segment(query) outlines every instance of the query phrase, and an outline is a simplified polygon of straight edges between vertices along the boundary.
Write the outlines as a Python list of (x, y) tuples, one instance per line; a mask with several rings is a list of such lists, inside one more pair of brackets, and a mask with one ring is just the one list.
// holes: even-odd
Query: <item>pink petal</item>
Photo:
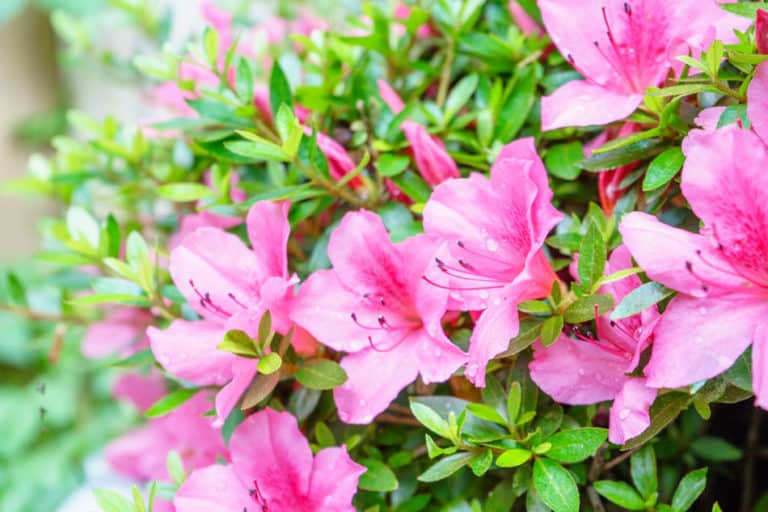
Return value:
[(309, 498), (317, 512), (354, 512), (354, 508), (351, 503), (353, 498), (357, 491), (357, 485), (360, 476), (368, 469), (352, 461), (344, 447), (333, 447), (321, 450), (317, 453), (313, 462), (311, 483), (309, 490)]
[(465, 364), (467, 360), (467, 355), (447, 338), (441, 331), (434, 336), (427, 335), (426, 331), (413, 335), (420, 337), (418, 358), (419, 362), (419, 372), (424, 383), (443, 382), (450, 378), (456, 370)]
[(728, 369), (753, 340), (753, 335), (758, 325), (763, 322), (768, 314), (768, 304), (764, 296), (734, 293), (722, 298), (698, 299), (679, 295), (669, 304), (656, 328), (652, 356), (645, 370), (649, 386), (660, 388), (685, 386), (712, 377)]
[(758, 324), (753, 335), (752, 356), (752, 378), (753, 390), (756, 398), (755, 405), (764, 409), (768, 409), (768, 326), (764, 320), (762, 323)]
[(730, 268), (728, 264), (705, 237), (663, 224), (656, 217), (640, 212), (631, 212), (624, 217), (619, 227), (624, 243), (631, 252), (633, 257), (650, 278), (680, 292), (696, 296), (717, 295), (740, 286), (742, 280), (720, 270)]
[(290, 233), (290, 226), (287, 216), (290, 204), (286, 202), (261, 201), (255, 203), (249, 210), (246, 220), (248, 235), (256, 260), (256, 267), (259, 273), (257, 280), (263, 281), (272, 276), (288, 278), (287, 266), (287, 244)]
[(470, 341), (469, 357), (465, 373), (468, 379), (478, 387), (485, 387), (485, 371), (487, 363), (495, 356), (508, 348), (510, 339), (517, 334), (519, 326), (518, 322), (517, 301), (512, 297), (507, 298), (498, 304), (492, 305), (482, 313), (474, 328)]
[(404, 388), (415, 380), (419, 370), (418, 347), (418, 339), (406, 338), (394, 347), (382, 353), (371, 348), (348, 355), (342, 359), (341, 364), (348, 376), (348, 380), (341, 386), (334, 389), (334, 396), (340, 420), (346, 423), (361, 424), (370, 423), (374, 416), (384, 411), (400, 392)]
[(126, 356), (134, 353), (146, 347), (147, 342), (144, 331), (152, 321), (152, 315), (147, 311), (137, 308), (118, 308), (109, 313), (103, 321), (91, 324), (86, 332), (81, 345), (83, 355), (89, 358), (98, 358), (113, 355), (119, 355)]
[(729, 263), (723, 268), (730, 269), (734, 277), (763, 284), (768, 283), (768, 268), (762, 263), (768, 260), (768, 175), (765, 171), (768, 166), (768, 150), (753, 132), (730, 125), (716, 131), (692, 131), (682, 145), (687, 157), (682, 172), (682, 190), (694, 211), (722, 246), (721, 254)]
[(424, 126), (411, 120), (405, 120), (401, 127), (410, 145), (419, 172), (426, 182), (433, 186), (437, 185), (448, 179), (461, 177), (457, 165), (447, 152), (443, 142), (436, 137), (430, 135)]
[(207, 227), (218, 228), (224, 230), (229, 229), (242, 223), (242, 219), (238, 217), (225, 216), (212, 213), (208, 211), (202, 211), (199, 213), (186, 215), (181, 220), (178, 232), (173, 235), (169, 244), (170, 249), (174, 249), (181, 244), (185, 237), (200, 228)]
[(219, 428), (223, 425), (232, 410), (250, 384), (257, 373), (257, 360), (245, 358), (237, 357), (231, 367), (232, 375), (232, 380), (218, 391), (215, 402), (216, 413), (216, 417), (213, 423), (214, 427)]
[(404, 104), (400, 98), (387, 82), (378, 79), (377, 83), (380, 96), (395, 115), (399, 114), (404, 108)]
[(541, 116), (542, 130), (546, 131), (564, 127), (577, 126), (603, 125), (626, 118), (635, 111), (642, 101), (643, 95), (638, 93), (623, 92), (598, 85), (579, 80), (573, 80), (558, 88), (552, 95), (541, 97)]
[(551, 346), (545, 348), (538, 341), (534, 346), (534, 359), (529, 365), (531, 378), (542, 390), (558, 402), (573, 405), (591, 404), (611, 399), (620, 391), (626, 378), (625, 374), (628, 360), (618, 356), (592, 343), (573, 339), (562, 334)]
[(628, 440), (641, 434), (650, 424), (649, 410), (657, 394), (657, 390), (646, 386), (643, 378), (629, 378), (625, 382), (621, 390), (616, 396), (610, 411), (610, 417), (609, 442), (616, 444), (623, 444)]
[[(229, 314), (236, 312), (240, 307), (230, 294), (234, 295), (240, 303), (247, 304), (258, 290), (255, 286), (266, 274), (256, 257), (237, 236), (215, 228), (201, 228), (186, 236), (180, 245), (171, 252), (169, 269), (174, 282), (191, 306), (199, 314), (214, 321), (225, 322)], [(206, 294), (210, 295), (210, 301), (214, 306), (202, 306), (202, 299)]]
[(764, 143), (768, 143), (768, 63), (764, 62), (757, 66), (754, 76), (747, 90), (747, 113), (753, 129), (760, 137)]
[(234, 470), (243, 485), (250, 489), (257, 485), (261, 493), (274, 510), (306, 510), (306, 494), (309, 490), (313, 459), (309, 444), (300, 431), (295, 417), (286, 412), (280, 412), (267, 408), (250, 416), (234, 430), (230, 442)]
[(516, 0), (510, 0), (508, 4), (508, 9), (513, 20), (523, 33), (528, 36), (534, 35), (539, 37), (543, 35), (544, 31), (535, 20), (531, 18), (528, 14), (519, 4)]
[(698, 116), (694, 120), (695, 125), (705, 130), (715, 130), (724, 111), (725, 111), (726, 107), (720, 107), (716, 106), (707, 108), (699, 112)]
[(177, 512), (229, 512), (247, 510), (255, 505), (247, 490), (239, 481), (232, 466), (215, 464), (192, 472), (180, 487), (174, 499), (174, 504)]
[(219, 350), (215, 347), (224, 339), (225, 329), (213, 323), (205, 321), (197, 321), (191, 322), (179, 319), (173, 321), (164, 331), (151, 326), (147, 331), (154, 356), (165, 369), (175, 376), (198, 385), (222, 385), (231, 379), (231, 367), (237, 356), (231, 353)]
[(112, 395), (116, 398), (132, 403), (139, 411), (144, 412), (154, 403), (165, 395), (167, 391), (163, 377), (161, 373), (153, 369), (149, 374), (131, 373), (126, 373), (120, 376), (112, 388)]
[(298, 325), (305, 329), (321, 342), (337, 350), (352, 352), (368, 347), (367, 337), (372, 333), (361, 328), (352, 321), (351, 315), (361, 304), (361, 296), (352, 293), (340, 283), (335, 271), (331, 270), (319, 270), (310, 275), (302, 285), (292, 307), (291, 318)]
[(768, 54), (768, 11), (764, 9), (759, 9), (756, 14), (755, 29), (755, 34), (756, 46), (760, 54)]

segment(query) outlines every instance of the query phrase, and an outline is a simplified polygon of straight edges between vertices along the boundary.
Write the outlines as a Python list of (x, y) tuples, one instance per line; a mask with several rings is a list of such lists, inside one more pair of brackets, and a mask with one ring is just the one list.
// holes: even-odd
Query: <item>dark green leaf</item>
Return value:
[(653, 447), (647, 444), (631, 455), (630, 466), (631, 476), (633, 483), (644, 499), (647, 499), (657, 492), (658, 486), (657, 467), (655, 453)]
[(199, 390), (195, 389), (181, 388), (163, 397), (157, 401), (144, 413), (147, 418), (153, 418), (162, 416), (172, 411), (193, 397)]
[(575, 481), (570, 472), (556, 462), (543, 458), (537, 458), (534, 463), (533, 472), (533, 482), (537, 492), (544, 503), (556, 512), (578, 512), (580, 502), (578, 489)]
[(697, 498), (701, 495), (705, 488), (706, 484), (707, 468), (701, 468), (690, 472), (684, 476), (674, 493), (671, 504), (673, 510), (677, 512), (683, 512), (689, 510)]
[(390, 153), (386, 153), (379, 156), (379, 157), (375, 164), (376, 168), (381, 176), (392, 177), (399, 175), (406, 170), (411, 160), (405, 156)]
[(553, 445), (547, 453), (547, 457), (563, 463), (573, 463), (580, 462), (593, 455), (602, 444), (607, 440), (608, 434), (607, 429), (590, 427), (561, 431), (546, 439)]
[(347, 380), (347, 375), (343, 368), (337, 363), (333, 361), (325, 359), (316, 359), (306, 362), (304, 366), (297, 371), (296, 378), (301, 384), (312, 389), (323, 390), (332, 389), (341, 385)]
[(598, 493), (610, 501), (626, 510), (646, 510), (644, 501), (641, 497), (631, 486), (624, 482), (603, 480), (595, 482), (593, 486)]
[(480, 477), (486, 473), (490, 467), (493, 461), (493, 455), (490, 449), (486, 449), (486, 450), (480, 453), (473, 456), (470, 462), (470, 467), (475, 476)]
[(655, 157), (649, 165), (644, 178), (642, 186), (642, 191), (651, 191), (666, 185), (677, 173), (682, 167), (685, 160), (685, 157), (680, 147), (672, 147), (667, 149)]
[(367, 468), (367, 472), (360, 476), (358, 487), (364, 490), (378, 492), (389, 492), (398, 489), (398, 481), (395, 475), (389, 467), (381, 461), (369, 458), (356, 461)]
[(582, 240), (579, 251), (578, 266), (578, 275), (581, 286), (586, 290), (591, 290), (594, 284), (602, 277), (605, 266), (607, 249), (605, 240), (601, 231), (595, 222), (591, 222), (587, 231)]
[(598, 294), (578, 299), (567, 308), (564, 314), (566, 322), (571, 323), (580, 323), (589, 321), (594, 319), (596, 310), (601, 317), (613, 307), (613, 296), (608, 294)]
[(610, 315), (611, 320), (617, 320), (633, 316), (641, 312), (673, 294), (673, 290), (669, 289), (658, 283), (654, 282), (648, 282), (631, 291), (630, 293), (626, 295)]
[(582, 169), (592, 172), (599, 172), (613, 169), (641, 160), (649, 158), (661, 152), (664, 144), (660, 139), (646, 139), (621, 148), (594, 155), (582, 161), (579, 165)]
[(640, 446), (660, 432), (664, 428), (677, 418), (680, 413), (687, 408), (691, 400), (690, 394), (686, 393), (673, 391), (660, 396), (655, 401), (650, 410), (651, 424), (643, 433), (627, 441), (623, 447), (626, 450)]
[(470, 463), (471, 459), (473, 458), (473, 454), (469, 453), (458, 453), (443, 458), (433, 465), (420, 475), (418, 476), (418, 480), (424, 482), (434, 482), (446, 478)]
[(278, 112), (281, 105), (284, 104), (291, 109), (293, 109), (293, 103), (290, 85), (278, 61), (275, 59), (272, 69), (269, 86), (270, 90), (270, 106), (273, 114)]
[(411, 399), (410, 404), (411, 410), (417, 420), (430, 430), (444, 438), (450, 438), (450, 431), (448, 422), (429, 406)]
[(545, 156), (545, 165), (551, 175), (566, 180), (575, 180), (581, 174), (581, 169), (577, 164), (584, 160), (584, 151), (581, 143), (577, 141), (555, 145), (549, 148)]
[(690, 448), (692, 452), (704, 460), (717, 462), (726, 461), (735, 461), (741, 459), (743, 455), (742, 451), (738, 448), (722, 438), (707, 436), (698, 437), (692, 441)]
[(564, 321), (563, 317), (558, 315), (549, 318), (543, 322), (540, 332), (540, 338), (541, 342), (545, 347), (549, 346), (555, 342), (559, 336), (564, 326)]

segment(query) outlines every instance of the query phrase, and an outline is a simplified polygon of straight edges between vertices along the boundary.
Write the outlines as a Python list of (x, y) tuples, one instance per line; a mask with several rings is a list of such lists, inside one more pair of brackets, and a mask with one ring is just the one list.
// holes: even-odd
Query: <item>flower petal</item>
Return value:
[(271, 277), (277, 277), (288, 278), (287, 261), (287, 245), (290, 234), (290, 226), (287, 216), (290, 202), (258, 201), (249, 210), (246, 220), (248, 235), (256, 261), (257, 281), (262, 282)]
[(313, 462), (311, 482), (309, 492), (309, 498), (312, 502), (317, 512), (351, 512), (355, 510), (351, 503), (353, 498), (357, 491), (359, 477), (366, 472), (367, 468), (356, 463), (352, 460), (344, 447), (333, 447), (321, 450), (317, 453)]
[(223, 426), (227, 418), (234, 407), (250, 384), (257, 373), (257, 361), (252, 359), (237, 357), (232, 365), (232, 380), (218, 391), (215, 401), (216, 417), (213, 423), (214, 427), (219, 428)]
[(488, 362), (495, 356), (508, 348), (510, 339), (516, 335), (519, 327), (516, 294), (512, 294), (497, 304), (493, 304), (483, 311), (475, 326), (471, 336), (469, 350), (469, 357), (465, 374), (472, 383), (479, 387), (485, 387), (485, 371)]
[(231, 353), (219, 350), (215, 347), (223, 340), (226, 330), (218, 325), (204, 320), (192, 322), (176, 319), (164, 331), (151, 326), (147, 331), (154, 356), (165, 369), (175, 376), (198, 385), (222, 385), (232, 378), (231, 367), (237, 356)]
[(753, 338), (752, 353), (752, 368), (753, 388), (756, 398), (755, 405), (764, 409), (768, 409), (768, 325), (765, 320), (756, 327)]
[(541, 97), (541, 116), (542, 130), (546, 131), (564, 127), (602, 125), (623, 119), (632, 114), (642, 101), (643, 95), (635, 93), (627, 93), (579, 80), (573, 80), (558, 88), (552, 95)]
[(757, 66), (754, 76), (747, 90), (747, 113), (753, 129), (765, 143), (768, 143), (768, 63), (765, 62)]
[(660, 388), (685, 386), (715, 376), (729, 368), (752, 341), (757, 326), (765, 320), (768, 314), (768, 302), (763, 295), (734, 294), (718, 298), (697, 299), (685, 296), (678, 296), (669, 304), (655, 330), (652, 356), (645, 370), (649, 386)]
[(419, 172), (428, 184), (435, 186), (450, 178), (459, 178), (460, 174), (456, 163), (450, 156), (441, 140), (429, 134), (426, 128), (417, 122), (410, 120), (405, 120), (401, 127), (410, 145)]
[(247, 490), (238, 480), (232, 465), (220, 465), (216, 464), (192, 472), (186, 479), (177, 492), (173, 502), (177, 512), (229, 512), (245, 510), (255, 505)]
[(657, 394), (657, 390), (646, 386), (643, 378), (628, 378), (616, 396), (610, 411), (609, 436), (609, 442), (622, 445), (628, 440), (637, 436), (647, 429), (650, 424), (649, 410)]

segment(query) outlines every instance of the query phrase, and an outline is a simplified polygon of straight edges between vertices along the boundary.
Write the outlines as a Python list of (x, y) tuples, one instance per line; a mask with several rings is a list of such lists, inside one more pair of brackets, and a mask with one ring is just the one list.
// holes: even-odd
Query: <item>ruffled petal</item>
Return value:
[(309, 492), (309, 498), (317, 512), (353, 512), (352, 499), (356, 493), (359, 477), (366, 472), (367, 468), (356, 463), (352, 460), (344, 447), (334, 447), (321, 450), (316, 454), (313, 464), (311, 482)]
[(243, 486), (236, 476), (233, 466), (217, 464), (193, 471), (186, 479), (177, 492), (173, 502), (177, 512), (229, 512), (247, 510), (255, 505), (246, 488)]
[(628, 440), (637, 436), (647, 429), (650, 424), (649, 410), (657, 394), (657, 390), (646, 386), (643, 378), (629, 378), (625, 382), (621, 390), (616, 396), (610, 411), (609, 436), (609, 442), (616, 444), (623, 444)]
[(642, 94), (617, 91), (606, 87), (589, 83), (585, 81), (575, 80), (565, 84), (548, 96), (542, 97), (541, 102), (541, 114), (542, 130), (546, 131), (564, 127), (581, 126), (603, 125), (626, 118), (639, 106), (643, 98)]

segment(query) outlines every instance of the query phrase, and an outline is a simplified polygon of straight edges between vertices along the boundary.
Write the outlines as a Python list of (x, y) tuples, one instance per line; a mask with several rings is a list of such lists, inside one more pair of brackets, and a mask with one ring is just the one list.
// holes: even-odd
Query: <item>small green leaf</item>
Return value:
[(535, 340), (539, 338), (543, 324), (542, 318), (527, 318), (520, 321), (520, 324), (517, 336), (510, 341), (508, 349), (504, 353), (505, 357), (514, 355), (528, 348)]
[(206, 27), (203, 36), (203, 40), (204, 48), (209, 65), (210, 64), (215, 67), (217, 66), (219, 51), (219, 36), (217, 30), (211, 27)]
[(186, 473), (183, 462), (179, 454), (176, 450), (171, 450), (168, 454), (166, 460), (166, 466), (168, 473), (171, 477), (174, 484), (178, 486), (186, 479)]
[(410, 407), (411, 411), (418, 421), (430, 430), (444, 438), (451, 438), (448, 422), (435, 411), (427, 405), (411, 400), (410, 403)]
[(228, 141), (224, 142), (224, 147), (235, 154), (256, 161), (272, 160), (277, 161), (287, 161), (291, 158), (283, 151), (281, 147), (264, 140), (260, 141), (248, 140), (246, 141), (237, 140), (233, 141)]
[(314, 433), (319, 446), (324, 447), (330, 447), (336, 445), (336, 441), (333, 433), (329, 427), (324, 422), (320, 421), (315, 426)]
[(270, 90), (270, 106), (273, 113), (277, 113), (281, 105), (284, 104), (292, 110), (293, 108), (293, 103), (290, 85), (278, 61), (279, 60), (275, 60), (272, 69), (269, 86)]
[(490, 467), (493, 461), (493, 455), (490, 449), (486, 449), (486, 450), (472, 457), (470, 461), (470, 467), (475, 476), (480, 477), (486, 473)]
[(473, 458), (473, 454), (469, 453), (459, 453), (445, 457), (440, 460), (418, 476), (418, 480), (422, 482), (434, 482), (446, 478), (470, 463), (471, 459)]
[(705, 460), (718, 462), (727, 461), (735, 461), (741, 459), (743, 455), (742, 450), (723, 439), (717, 437), (707, 436), (698, 437), (691, 442), (690, 449), (696, 455)]
[(650, 191), (655, 190), (668, 183), (678, 172), (682, 168), (685, 157), (680, 147), (671, 147), (655, 157), (649, 165), (644, 178), (642, 186), (642, 191)]
[(543, 458), (537, 458), (534, 463), (533, 474), (533, 481), (537, 492), (545, 504), (557, 512), (578, 512), (580, 503), (578, 488), (574, 479), (570, 472), (556, 462)]
[(282, 359), (278, 353), (274, 352), (270, 352), (259, 359), (258, 366), (258, 372), (265, 375), (269, 375), (278, 371), (282, 365)]
[(311, 389), (324, 390), (332, 389), (341, 385), (347, 380), (347, 375), (343, 368), (337, 363), (333, 361), (325, 359), (314, 359), (306, 362), (304, 366), (297, 371), (296, 377), (299, 382), (306, 387)]
[(496, 466), (504, 468), (509, 468), (521, 466), (530, 460), (533, 454), (532, 452), (526, 449), (516, 448), (505, 450), (501, 455), (499, 455), (496, 461)]
[(133, 512), (134, 508), (132, 503), (127, 499), (121, 495), (113, 491), (101, 489), (95, 489), (93, 492), (98, 504), (103, 512)]
[(159, 196), (176, 202), (184, 202), (195, 201), (206, 198), (215, 197), (216, 193), (205, 185), (196, 183), (172, 183), (158, 187), (156, 191)]
[(540, 336), (541, 343), (546, 347), (549, 346), (555, 342), (559, 336), (564, 326), (564, 317), (557, 315), (559, 316), (553, 316), (544, 321), (541, 327)]
[(230, 330), (225, 334), (225, 338), (217, 345), (217, 349), (246, 357), (255, 358), (259, 357), (259, 354), (255, 347), (254, 342), (244, 331), (236, 330)]
[(375, 164), (376, 168), (381, 176), (387, 177), (391, 177), (399, 175), (407, 169), (410, 162), (410, 159), (406, 156), (389, 153), (381, 154)]
[(658, 283), (654, 282), (648, 282), (636, 288), (626, 295), (609, 316), (613, 320), (618, 320), (632, 316), (641, 312), (673, 294), (673, 290), (669, 289)]
[(631, 455), (630, 463), (630, 470), (633, 483), (644, 499), (647, 500), (658, 491), (658, 486), (657, 467), (655, 453), (653, 447), (647, 444)]
[(601, 231), (595, 222), (591, 222), (587, 231), (582, 240), (579, 251), (578, 266), (578, 275), (581, 286), (586, 290), (591, 290), (594, 284), (602, 277), (605, 266), (607, 249), (605, 240)]
[(195, 389), (181, 388), (163, 397), (157, 401), (144, 413), (147, 418), (155, 418), (167, 414), (192, 398), (200, 389)]
[(511, 425), (514, 425), (519, 415), (522, 399), (522, 389), (520, 383), (515, 381), (510, 384), (507, 400), (507, 407), (509, 420)]
[(579, 177), (581, 169), (578, 165), (584, 158), (584, 152), (582, 144), (578, 141), (554, 145), (548, 149), (544, 159), (546, 167), (550, 174), (561, 179), (571, 181)]
[(367, 468), (367, 472), (360, 476), (358, 487), (364, 490), (376, 492), (389, 492), (398, 489), (398, 482), (396, 476), (386, 464), (378, 460), (372, 459), (363, 459), (358, 462)]
[(608, 294), (597, 294), (578, 299), (567, 308), (564, 314), (565, 321), (572, 324), (586, 322), (594, 319), (596, 310), (600, 316), (611, 310), (614, 304), (613, 296)]
[(595, 490), (601, 495), (613, 503), (627, 510), (646, 510), (644, 501), (641, 497), (631, 486), (624, 482), (603, 480), (594, 483)]
[(248, 59), (244, 58), (240, 58), (237, 66), (236, 75), (236, 87), (238, 94), (243, 101), (251, 101), (254, 94), (254, 82), (252, 69)]
[(247, 410), (261, 403), (274, 390), (280, 379), (280, 372), (276, 372), (268, 375), (262, 374), (257, 374), (246, 391), (243, 396), (242, 402), (240, 406), (241, 410)]
[(488, 421), (502, 425), (506, 425), (507, 421), (494, 409), (487, 405), (479, 403), (473, 403), (467, 406), (467, 410), (475, 416)]
[(659, 153), (662, 149), (663, 140), (658, 139), (645, 139), (620, 148), (593, 155), (579, 163), (579, 167), (591, 172), (600, 172), (617, 168), (637, 161), (646, 159)]
[(470, 74), (461, 79), (452, 89), (445, 102), (444, 117), (446, 121), (450, 121), (460, 109), (466, 105), (477, 88), (479, 80), (477, 74)]
[(768, 9), (768, 3), (760, 2), (756, 2), (752, 3), (731, 3), (717, 4), (723, 9), (729, 12), (746, 18), (755, 19), (758, 10), (763, 9)]
[(703, 492), (706, 486), (707, 468), (701, 468), (690, 472), (684, 476), (674, 493), (671, 504), (673, 511), (680, 512), (688, 511), (696, 500)]
[(562, 463), (573, 463), (580, 462), (593, 455), (603, 443), (607, 440), (608, 434), (607, 429), (589, 427), (560, 431), (552, 436), (547, 440), (552, 444), (552, 448), (546, 453), (548, 457)]

